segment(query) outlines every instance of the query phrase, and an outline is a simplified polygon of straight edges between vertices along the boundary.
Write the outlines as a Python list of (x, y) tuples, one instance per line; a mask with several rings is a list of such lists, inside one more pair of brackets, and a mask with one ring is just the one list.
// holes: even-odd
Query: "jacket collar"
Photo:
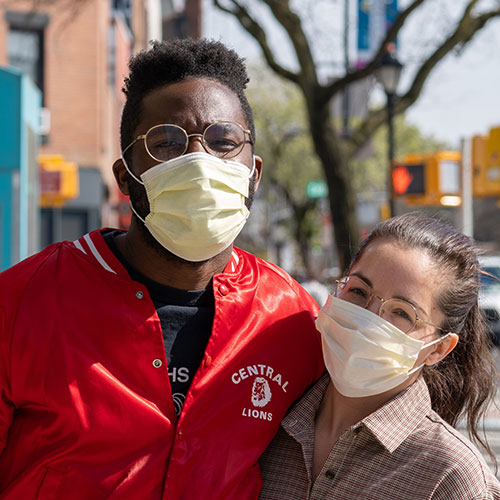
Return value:
[(106, 243), (101, 233), (111, 229), (107, 228), (92, 231), (72, 242), (77, 249), (86, 255), (88, 259), (92, 260), (111, 274), (119, 275), (128, 275), (126, 271), (119, 261), (115, 256)]
[[(113, 253), (103, 238), (102, 233), (114, 229), (108, 228), (93, 230), (71, 243), (76, 248), (110, 273), (120, 276), (128, 276), (127, 272), (120, 262)], [(242, 263), (242, 258), (241, 251), (233, 246), (231, 257), (224, 269), (223, 274), (238, 274), (241, 269)]]

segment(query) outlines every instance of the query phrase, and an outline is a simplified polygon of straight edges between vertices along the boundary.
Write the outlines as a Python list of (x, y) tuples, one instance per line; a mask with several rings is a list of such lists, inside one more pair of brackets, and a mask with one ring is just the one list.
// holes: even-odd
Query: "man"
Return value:
[(127, 97), (121, 124), (122, 157), (112, 166), (120, 190), (129, 197), (133, 215), (129, 231), (96, 230), (75, 241), (55, 244), (0, 275), (0, 499), (233, 499), (257, 499), (261, 483), (257, 460), (275, 433), (287, 409), (323, 372), (320, 340), (313, 323), (317, 305), (284, 271), (232, 246), (244, 223), (262, 172), (262, 160), (253, 154), (254, 128), (251, 110), (243, 93), (248, 79), (241, 58), (218, 42), (185, 40), (153, 44), (153, 49), (133, 57), (124, 90)]

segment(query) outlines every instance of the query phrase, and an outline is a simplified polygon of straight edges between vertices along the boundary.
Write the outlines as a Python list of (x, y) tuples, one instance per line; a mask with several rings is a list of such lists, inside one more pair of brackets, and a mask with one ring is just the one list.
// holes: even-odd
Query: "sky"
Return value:
[[(491, 127), (500, 125), (500, 19), (493, 19), (461, 52), (451, 54), (442, 61), (429, 78), (419, 99), (406, 114), (408, 121), (418, 126), (423, 133), (448, 143), (457, 149), (461, 140), (480, 134), (487, 134)], [(404, 92), (418, 63), (429, 50), (453, 25), (464, 4), (464, 0), (433, 0), (433, 9), (422, 8), (411, 17), (408, 26), (398, 41), (398, 58), (405, 65), (398, 92)], [(204, 0), (204, 36), (220, 40), (234, 49), (250, 63), (260, 58), (260, 50), (256, 43), (239, 25), (232, 17), (212, 7), (210, 0)], [(308, 32), (313, 34), (316, 40), (328, 39), (332, 42), (341, 38), (343, 16), (339, 6), (344, 3), (339, 0), (296, 0), (292, 5), (303, 4), (307, 9)], [(272, 23), (270, 14), (263, 10), (259, 14), (268, 29), (271, 42), (282, 64), (293, 69), (295, 60), (288, 41), (277, 26)], [(340, 60), (322, 60), (322, 55), (316, 55), (324, 71), (334, 73), (339, 70)], [(355, 46), (356, 31), (353, 25), (350, 36), (351, 46)], [(356, 2), (351, 0), (351, 19), (355, 18)], [(325, 46), (316, 48), (317, 54), (329, 54)], [(483, 0), (482, 6), (487, 7), (497, 0)], [(404, 7), (408, 0), (400, 0), (400, 7)], [(355, 49), (351, 49), (352, 58), (356, 58)], [(384, 96), (379, 88), (378, 96)]]

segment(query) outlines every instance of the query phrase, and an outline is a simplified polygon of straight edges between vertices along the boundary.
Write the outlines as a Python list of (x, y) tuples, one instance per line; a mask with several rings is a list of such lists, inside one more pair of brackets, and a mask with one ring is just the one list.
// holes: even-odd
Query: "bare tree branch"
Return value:
[(333, 82), (327, 87), (323, 93), (322, 98), (327, 103), (335, 94), (344, 89), (347, 85), (371, 75), (378, 66), (381, 58), (385, 50), (388, 43), (396, 39), (399, 32), (411, 14), (427, 0), (414, 0), (406, 9), (399, 14), (393, 25), (380, 45), (376, 53), (368, 64), (358, 70), (349, 73)]
[(233, 10), (222, 5), (219, 0), (213, 0), (215, 5), (221, 10), (234, 16), (240, 23), (245, 30), (255, 39), (262, 49), (264, 57), (269, 66), (280, 76), (296, 84), (300, 83), (298, 75), (286, 69), (277, 62), (268, 43), (266, 34), (257, 21), (252, 17), (248, 11), (242, 4), (235, 0), (230, 0), (236, 9)]
[[(352, 183), (349, 174), (349, 162), (354, 155), (386, 120), (386, 108), (371, 111), (365, 120), (353, 132), (350, 138), (342, 137), (335, 128), (335, 123), (332, 119), (329, 103), (332, 97), (350, 84), (374, 73), (379, 64), (381, 56), (388, 42), (394, 40), (415, 10), (425, 4), (432, 8), (433, 2), (424, 0), (411, 0), (409, 5), (399, 16), (368, 65), (361, 69), (348, 74), (328, 86), (320, 86), (316, 79), (316, 70), (309, 67), (312, 62), (309, 45), (296, 14), (290, 10), (289, 0), (260, 0), (260, 3), (268, 5), (276, 19), (286, 31), (295, 50), (301, 69), (299, 74), (293, 74), (283, 68), (276, 62), (262, 30), (243, 8), (238, 14), (228, 9), (224, 9), (239, 19), (241, 25), (259, 42), (269, 66), (278, 74), (298, 84), (304, 96), (311, 135), (316, 153), (321, 162), (330, 194), (329, 199), (332, 216), (339, 263), (341, 268), (346, 268), (359, 239), (359, 234), (355, 210), (355, 201)], [(395, 100), (395, 114), (400, 114), (410, 107), (419, 97), (427, 79), (436, 66), (453, 50), (464, 46), (473, 38), (475, 33), (483, 28), (490, 19), (500, 16), (500, 3), (489, 11), (482, 13), (473, 13), (474, 8), (479, 4), (479, 0), (466, 0), (463, 14), (451, 34), (445, 35), (445, 39), (420, 66), (415, 74), (407, 92), (400, 98)], [(240, 7), (242, 0), (224, 0)], [(217, 6), (222, 0), (214, 0)]]
[(420, 94), (427, 78), (432, 71), (443, 58), (458, 45), (462, 47), (469, 43), (477, 32), (483, 28), (488, 21), (495, 17), (500, 16), (500, 8), (495, 10), (484, 13), (476, 17), (471, 16), (472, 9), (477, 0), (473, 0), (468, 6), (454, 33), (444, 41), (422, 65), (416, 74), (412, 83), (406, 94), (397, 102), (395, 111), (399, 113), (403, 112), (416, 101)]
[[(481, 14), (476, 17), (470, 15), (478, 0), (472, 0), (468, 5), (454, 32), (426, 59), (417, 72), (409, 89), (403, 96), (395, 101), (394, 114), (401, 114), (417, 101), (429, 76), (438, 64), (458, 45), (464, 47), (485, 24), (493, 18), (500, 16), (500, 8)], [(384, 123), (386, 115), (386, 109), (373, 110), (355, 132), (347, 140), (346, 153), (350, 159), (357, 149), (365, 144), (378, 127)]]
[(310, 49), (309, 43), (303, 30), (299, 16), (290, 9), (288, 0), (267, 0), (266, 2), (276, 18), (286, 31), (293, 45), (298, 58), (301, 71), (300, 79), (303, 83), (298, 83), (305, 89), (310, 89), (319, 86), (318, 81), (316, 67)]

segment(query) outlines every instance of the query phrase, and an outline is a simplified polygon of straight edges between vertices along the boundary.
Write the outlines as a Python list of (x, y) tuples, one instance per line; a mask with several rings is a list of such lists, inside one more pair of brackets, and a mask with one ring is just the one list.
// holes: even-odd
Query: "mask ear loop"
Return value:
[(252, 154), (252, 169), (249, 175), (249, 179), (251, 179), (253, 177), (256, 167), (256, 163), (255, 156), (256, 155)]
[[(447, 334), (435, 340), (423, 345), (420, 350), (421, 352), (421, 350), (430, 346), (438, 343), (442, 341), (447, 337), (449, 336), (451, 332), (448, 332)], [(419, 370), (419, 369), (425, 365), (425, 362), (413, 368), (407, 372), (408, 376), (412, 375), (414, 373)]]
[(129, 168), (127, 163), (122, 153), (121, 158), (123, 163), (127, 171), (131, 176), (134, 180), (143, 185), (144, 185), (144, 182), (141, 180), (136, 176), (135, 176)]
[[(250, 172), (249, 176), (248, 177), (250, 183), (252, 180), (256, 167), (255, 155), (252, 154), (252, 169)], [(246, 196), (247, 201), (250, 197), (250, 184), (249, 185), (249, 191), (248, 196)], [(250, 214), (250, 213), (249, 210), (245, 218), (247, 220)]]
[(129, 199), (129, 205), (133, 213), (145, 224), (145, 220), (140, 216), (134, 208), (132, 203)]
[[(142, 185), (144, 185), (144, 182), (137, 178), (131, 171), (128, 166), (123, 154), (122, 153), (121, 158), (123, 163), (127, 171), (135, 181), (136, 181)], [(145, 224), (145, 220), (140, 216), (134, 208), (132, 203), (130, 199), (129, 200), (129, 205), (133, 213)]]

